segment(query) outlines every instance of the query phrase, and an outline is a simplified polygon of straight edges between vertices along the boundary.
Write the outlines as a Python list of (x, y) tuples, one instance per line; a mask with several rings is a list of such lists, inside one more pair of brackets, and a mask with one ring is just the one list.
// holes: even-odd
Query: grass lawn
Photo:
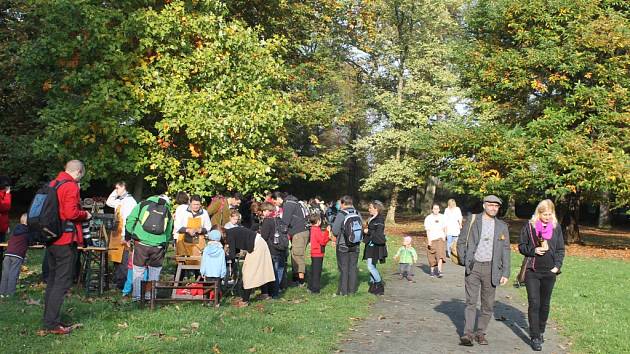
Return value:
[(17, 295), (10, 299), (0, 299), (0, 331), (5, 334), (0, 342), (0, 353), (26, 352), (31, 353), (68, 353), (155, 352), (266, 353), (329, 353), (334, 351), (343, 334), (357, 318), (365, 316), (374, 297), (367, 293), (368, 273), (364, 262), (359, 262), (361, 285), (357, 295), (346, 297), (333, 296), (337, 286), (337, 271), (334, 249), (328, 246), (322, 282), (324, 286), (320, 295), (310, 295), (305, 288), (289, 288), (280, 300), (252, 301), (249, 307), (241, 309), (233, 308), (226, 302), (218, 309), (191, 303), (172, 304), (159, 307), (154, 311), (144, 310), (120, 296), (118, 291), (111, 291), (102, 297), (86, 298), (79, 289), (74, 289), (72, 295), (66, 299), (62, 312), (65, 320), (80, 322), (83, 326), (67, 336), (38, 336), (43, 310), (43, 289), (37, 283), (41, 269), (42, 250), (29, 250), (29, 259), (27, 265), (32, 274), (22, 277)]
[[(626, 336), (630, 333), (630, 262), (617, 260), (592, 258), (586, 258), (567, 256), (564, 261), (562, 274), (558, 276), (552, 297), (550, 319), (558, 324), (561, 333), (568, 337), (572, 343), (570, 350), (577, 353), (630, 353), (630, 342)], [(517, 275), (522, 261), (522, 255), (514, 253), (512, 261), (513, 269), (513, 276)], [(523, 287), (517, 290), (526, 300), (527, 296)]]

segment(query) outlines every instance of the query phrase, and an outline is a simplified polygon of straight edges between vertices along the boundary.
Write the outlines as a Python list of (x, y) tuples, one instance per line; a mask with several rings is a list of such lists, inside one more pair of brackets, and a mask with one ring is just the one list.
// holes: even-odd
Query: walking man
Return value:
[[(490, 194), (483, 199), (483, 212), (479, 214), (474, 214), (466, 223), (463, 228), (457, 244), (458, 252), (461, 262), (465, 267), (465, 283), (466, 301), (464, 334), (460, 339), (462, 345), (473, 346), (473, 341), (477, 341), (481, 345), (487, 345), (486, 332), (488, 324), (492, 316), (497, 286), (507, 284), (510, 272), (510, 243), (508, 227), (506, 223), (496, 217), (502, 202), (499, 198)], [(481, 313), (477, 321), (477, 332), (474, 331), (479, 294), (481, 294)]]

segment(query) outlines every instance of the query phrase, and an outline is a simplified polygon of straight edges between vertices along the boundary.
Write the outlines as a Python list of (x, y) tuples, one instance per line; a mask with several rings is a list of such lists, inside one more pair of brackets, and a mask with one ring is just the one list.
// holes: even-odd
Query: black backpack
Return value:
[[(142, 201), (139, 208), (140, 212), (136, 223), (140, 220), (143, 230), (151, 234), (158, 235), (162, 235), (166, 230), (169, 221), (171, 217), (170, 213), (166, 205), (166, 201), (160, 198), (157, 203), (149, 200)], [(148, 207), (143, 213), (142, 210), (146, 206)], [(135, 230), (135, 224), (133, 229)]]
[(69, 181), (67, 180), (56, 181), (54, 187), (47, 184), (39, 189), (36, 193), (28, 209), (27, 218), (28, 227), (32, 232), (33, 241), (50, 244), (59, 238), (63, 232), (63, 223), (60, 218), (57, 191), (60, 186)]
[(275, 228), (275, 230), (272, 242), (272, 246), (273, 246), (275, 250), (282, 251), (286, 251), (289, 247), (289, 242), (288, 235), (286, 231), (287, 230), (280, 230), (277, 220), (277, 218), (274, 218)]

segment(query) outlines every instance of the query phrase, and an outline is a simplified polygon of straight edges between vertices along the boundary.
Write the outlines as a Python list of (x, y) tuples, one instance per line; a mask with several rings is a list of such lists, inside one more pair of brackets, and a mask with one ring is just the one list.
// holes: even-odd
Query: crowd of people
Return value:
[[(248, 306), (256, 289), (261, 289), (257, 299), (279, 298), (290, 283), (307, 289), (314, 294), (320, 293), (324, 258), (329, 242), (334, 247), (339, 275), (336, 294), (344, 297), (358, 291), (358, 264), (362, 242), (364, 246), (363, 258), (369, 272), (369, 293), (383, 296), (385, 287), (377, 265), (385, 262), (388, 256), (383, 202), (375, 200), (368, 204), (369, 217), (365, 222), (349, 195), (327, 205), (317, 197), (304, 202), (289, 194), (278, 191), (269, 194), (261, 201), (246, 201), (248, 208), (242, 208), (243, 197), (238, 193), (213, 197), (205, 208), (201, 196), (178, 192), (173, 203), (167, 195), (152, 196), (138, 203), (128, 192), (125, 182), (118, 182), (105, 203), (114, 209), (115, 226), (110, 238), (109, 259), (116, 264), (117, 283), (124, 295), (141, 300), (141, 280), (159, 280), (167, 249), (173, 244), (177, 254), (191, 257), (189, 262), (199, 264), (199, 270), (190, 275), (198, 280), (225, 280), (234, 270), (227, 267), (242, 258), (241, 276), (242, 282), (241, 297), (233, 304), (238, 307)], [(465, 269), (465, 289), (466, 303), (464, 332), (459, 344), (470, 346), (475, 342), (487, 346), (486, 330), (494, 308), (496, 287), (507, 283), (510, 273), (510, 239), (507, 224), (496, 216), (503, 201), (492, 194), (483, 198), (483, 213), (471, 215), (464, 223), (461, 210), (451, 198), (442, 215), (439, 204), (434, 204), (424, 223), (427, 236), (427, 257), (431, 278), (443, 278), (442, 264), (453, 255)], [(44, 303), (43, 325), (49, 334), (68, 334), (72, 326), (61, 322), (60, 313), (65, 293), (71, 288), (78, 247), (84, 245), (83, 224), (93, 216), (81, 208), (79, 182), (86, 172), (82, 161), (73, 160), (48, 184), (41, 200), (36, 199), (14, 229), (4, 256), (0, 296), (14, 294), (21, 265), (25, 257), (30, 235), (50, 233), (56, 235), (46, 243), (45, 261), (48, 271)], [(533, 350), (541, 350), (550, 307), (550, 297), (564, 258), (564, 240), (556, 218), (553, 202), (544, 199), (537, 207), (532, 219), (524, 225), (520, 237), (519, 250), (525, 257), (522, 272), (528, 295), (528, 316)], [(411, 237), (405, 236), (394, 257), (398, 264), (401, 279), (413, 281), (413, 265), (419, 260)], [(0, 184), (0, 241), (4, 241), (8, 226), (8, 211), (11, 205), (9, 181), (2, 176)], [(58, 215), (57, 225), (46, 223), (45, 211), (51, 207)], [(306, 252), (310, 243), (310, 274), (306, 268)], [(46, 192), (54, 194), (54, 206), (47, 205)], [(477, 302), (481, 298), (481, 312), (477, 317)], [(291, 275), (287, 274), (289, 256), (291, 261)]]

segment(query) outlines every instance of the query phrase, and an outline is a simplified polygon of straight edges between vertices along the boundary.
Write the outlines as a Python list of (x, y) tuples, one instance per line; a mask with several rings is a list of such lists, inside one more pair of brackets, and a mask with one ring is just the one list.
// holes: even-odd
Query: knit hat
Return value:
[(207, 240), (208, 239), (212, 241), (220, 241), (221, 239), (221, 235), (220, 231), (216, 230), (212, 230), (207, 236)]
[(411, 245), (412, 240), (411, 236), (405, 236), (403, 239), (403, 245)]

